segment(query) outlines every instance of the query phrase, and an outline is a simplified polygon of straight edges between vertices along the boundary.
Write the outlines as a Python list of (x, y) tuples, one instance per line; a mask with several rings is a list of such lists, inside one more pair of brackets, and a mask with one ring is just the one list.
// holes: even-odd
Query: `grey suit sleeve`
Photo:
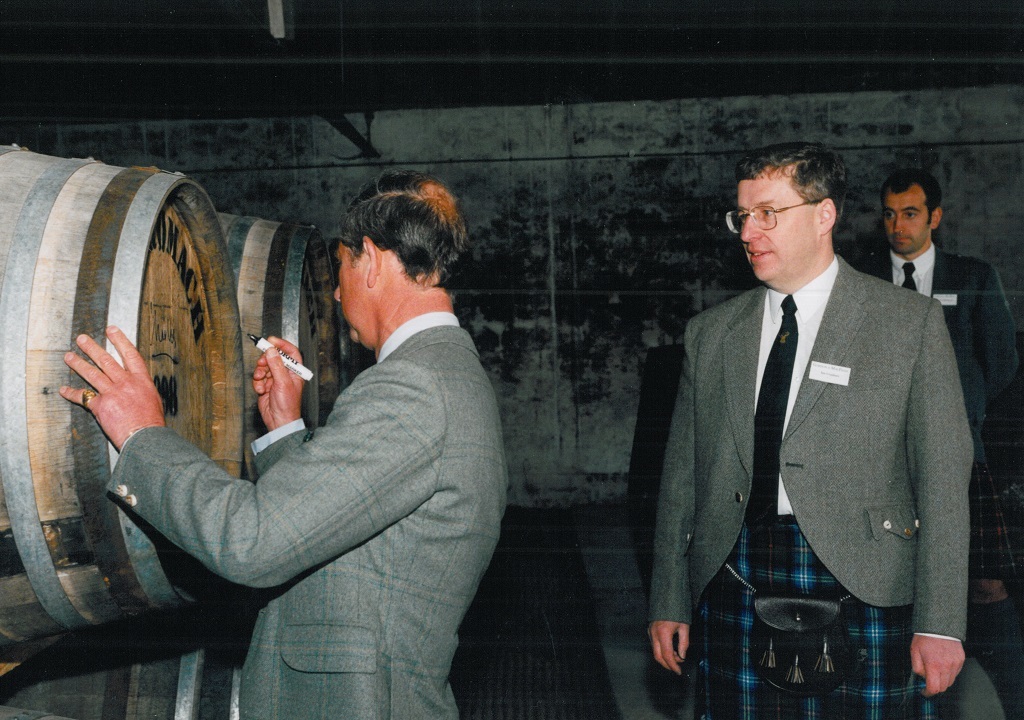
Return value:
[(695, 477), (694, 395), (693, 390), (693, 349), (694, 341), (688, 328), (685, 341), (685, 354), (677, 399), (671, 422), (657, 507), (654, 553), (649, 619), (692, 623), (692, 613), (689, 570), (687, 556), (693, 525)]
[(974, 449), (966, 417), (955, 357), (939, 304), (934, 301), (926, 317), (921, 349), (914, 368), (907, 412), (907, 456), (920, 523), (914, 589), (914, 631), (964, 638), (966, 630), (967, 564), (969, 541), (969, 518), (967, 494)]
[(277, 459), (254, 484), (230, 477), (203, 453), (169, 429), (145, 430), (124, 449), (112, 474), (111, 487), (124, 483), (138, 500), (134, 510), (178, 546), (192, 554), (213, 571), (234, 582), (255, 586), (275, 586), (348, 550), (411, 513), (434, 493), (446, 426), (445, 414), (431, 371), (408, 363), (388, 362), (362, 374), (340, 397), (329, 419), (310, 442), (301, 442), (301, 433), (285, 438), (266, 451)]

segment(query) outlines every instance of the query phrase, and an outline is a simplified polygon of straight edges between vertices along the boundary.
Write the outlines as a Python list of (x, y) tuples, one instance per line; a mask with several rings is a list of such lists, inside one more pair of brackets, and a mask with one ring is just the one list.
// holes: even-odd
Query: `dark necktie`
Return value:
[(915, 265), (911, 262), (907, 262), (903, 264), (904, 280), (901, 286), (914, 291), (918, 290), (916, 284), (913, 278), (913, 274), (915, 270)]
[(755, 414), (755, 437), (754, 474), (750, 498), (746, 512), (746, 520), (749, 526), (766, 520), (771, 522), (778, 513), (777, 504), (780, 467), (780, 450), (798, 338), (798, 331), (795, 313), (797, 308), (792, 296), (787, 296), (782, 302), (783, 316), (780, 330), (772, 347), (763, 374)]

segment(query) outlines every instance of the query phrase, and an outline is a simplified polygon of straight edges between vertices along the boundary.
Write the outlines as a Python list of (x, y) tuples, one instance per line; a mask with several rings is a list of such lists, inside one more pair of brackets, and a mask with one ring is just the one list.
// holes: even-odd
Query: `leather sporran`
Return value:
[(754, 597), (755, 618), (750, 652), (754, 668), (763, 680), (783, 692), (801, 696), (826, 695), (840, 685), (853, 668), (854, 655), (842, 617), (842, 600), (768, 595), (757, 592)]

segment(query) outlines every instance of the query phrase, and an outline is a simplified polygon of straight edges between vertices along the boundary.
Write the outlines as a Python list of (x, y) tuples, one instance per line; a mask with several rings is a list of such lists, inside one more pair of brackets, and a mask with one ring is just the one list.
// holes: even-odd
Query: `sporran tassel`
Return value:
[(798, 656), (794, 656), (794, 662), (787, 673), (786, 677), (786, 681), (795, 684), (800, 684), (804, 682), (804, 677), (798, 665), (799, 660)]
[(824, 673), (833, 673), (835, 670), (833, 660), (828, 651), (828, 641), (827, 636), (825, 636), (822, 654), (819, 657), (814, 669), (819, 672)]
[(776, 668), (776, 660), (773, 645), (773, 639), (770, 637), (769, 647), (762, 656), (760, 663), (762, 667), (772, 668)]

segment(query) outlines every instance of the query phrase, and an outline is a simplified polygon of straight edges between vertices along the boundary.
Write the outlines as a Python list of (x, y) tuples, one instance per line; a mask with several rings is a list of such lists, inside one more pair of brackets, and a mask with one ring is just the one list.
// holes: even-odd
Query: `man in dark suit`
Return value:
[[(261, 415), (271, 432), (254, 443), (260, 478), (255, 484), (230, 477), (201, 452), (164, 425), (162, 404), (143, 359), (121, 331), (109, 327), (107, 335), (124, 361), (124, 368), (87, 335), (77, 341), (95, 365), (70, 352), (64, 359), (93, 389), (62, 388), (61, 396), (88, 407), (120, 454), (108, 487), (136, 513), (214, 571), (237, 583), (281, 589), (260, 613), (243, 670), (240, 704), (243, 719), (403, 718), (457, 720), (458, 714), (448, 678), (459, 626), (497, 542), (508, 482), (495, 395), (468, 334), (458, 326), (445, 285), (453, 262), (468, 245), (465, 225), (453, 195), (437, 179), (417, 173), (390, 171), (365, 188), (352, 203), (342, 224), (337, 297), (354, 339), (376, 352), (378, 363), (360, 374), (338, 399), (324, 427), (305, 433), (300, 414), (301, 379), (287, 371), (275, 347), (261, 356), (253, 379)], [(272, 337), (274, 346), (294, 357), (297, 347)]]
[[(1024, 717), (1024, 651), (1017, 612), (1003, 580), (1019, 577), (1011, 539), (1014, 535), (1001, 506), (1006, 484), (989, 471), (981, 433), (988, 403), (1011, 383), (1018, 365), (1014, 323), (996, 269), (982, 260), (946, 252), (933, 243), (933, 233), (939, 228), (943, 215), (941, 186), (931, 174), (921, 169), (901, 169), (888, 176), (880, 191), (883, 220), (889, 246), (867, 256), (864, 271), (939, 300), (942, 305), (957, 360), (974, 446), (974, 463), (970, 488), (971, 540), (967, 651), (976, 657), (995, 685), (1007, 718)], [(955, 717), (953, 705), (943, 709), (943, 716)]]
[[(688, 323), (684, 340), (686, 353), (659, 498), (649, 631), (655, 660), (678, 674), (690, 647), (690, 623), (698, 624), (699, 697), (708, 718), (928, 717), (933, 711), (931, 696), (947, 689), (962, 667), (966, 617), (968, 521), (966, 498), (972, 450), (955, 360), (939, 303), (861, 274), (833, 254), (832, 234), (845, 198), (846, 168), (836, 152), (817, 144), (797, 143), (766, 147), (747, 156), (737, 165), (738, 209), (727, 214), (728, 227), (738, 235), (755, 275), (764, 285), (699, 314)], [(860, 660), (838, 688), (825, 695), (803, 698), (776, 691), (760, 678), (750, 652), (754, 594), (843, 597), (842, 621)], [(779, 364), (788, 347), (790, 367)]]

